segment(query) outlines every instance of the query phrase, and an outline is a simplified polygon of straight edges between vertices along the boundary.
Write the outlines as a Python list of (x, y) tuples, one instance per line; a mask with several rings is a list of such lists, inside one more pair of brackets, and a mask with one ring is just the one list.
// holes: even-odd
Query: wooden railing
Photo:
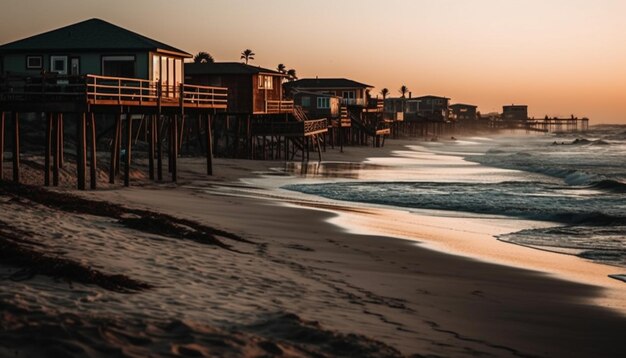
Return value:
[(158, 83), (147, 80), (132, 78), (115, 77), (92, 75), (86, 75), (86, 81), (87, 91), (86, 89), (87, 101), (95, 104), (104, 102), (115, 101), (119, 104), (131, 102), (139, 102), (139, 106), (147, 102), (156, 103), (159, 98), (159, 90)]
[(288, 113), (293, 112), (294, 108), (294, 103), (293, 101), (283, 100), (267, 100), (266, 103), (266, 112), (269, 113)]
[(350, 105), (365, 106), (367, 105), (366, 100), (367, 99), (361, 98), (342, 98), (341, 100), (341, 104), (344, 105)]
[(105, 104), (113, 101), (122, 104), (154, 104), (159, 102), (163, 105), (175, 105), (179, 104), (185, 107), (210, 108), (226, 109), (227, 105), (227, 88), (181, 84), (177, 86), (171, 85), (165, 85), (161, 83), (142, 79), (87, 75), (87, 100), (95, 104)]
[(328, 120), (326, 119), (318, 119), (314, 120), (307, 120), (303, 122), (304, 124), (304, 131), (305, 135), (312, 135), (320, 133), (327, 132), (328, 130)]
[(200, 86), (194, 85), (188, 85), (185, 84), (181, 85), (183, 102), (186, 107), (192, 106), (201, 107), (208, 107), (226, 109), (228, 102), (227, 95), (228, 89), (221, 87)]
[(171, 107), (178, 106), (204, 108), (227, 109), (227, 88), (219, 87), (199, 86), (183, 84), (167, 86), (159, 82), (135, 78), (115, 77), (94, 75), (76, 76), (53, 75), (33, 76), (21, 74), (19, 75), (6, 75), (0, 78), (0, 102), (5, 102), (26, 104), (65, 103), (103, 105), (156, 106), (160, 104)]
[(300, 122), (277, 122), (273, 121), (252, 123), (251, 129), (253, 135), (262, 136), (262, 135), (271, 136), (288, 136), (297, 137), (308, 136), (321, 133), (328, 131), (328, 124), (327, 119), (318, 119), (314, 120), (308, 120)]
[(85, 87), (84, 78), (81, 76), (62, 76), (52, 75), (34, 76), (9, 74), (0, 78), (0, 101), (5, 102), (69, 102), (84, 99)]

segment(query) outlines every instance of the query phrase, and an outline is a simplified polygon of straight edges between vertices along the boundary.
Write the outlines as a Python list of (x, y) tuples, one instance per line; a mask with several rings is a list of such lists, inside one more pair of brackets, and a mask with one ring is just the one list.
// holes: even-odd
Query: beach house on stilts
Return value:
[[(384, 144), (384, 139), (390, 132), (382, 119), (382, 102), (369, 96), (369, 90), (373, 88), (372, 86), (348, 79), (342, 78), (307, 78), (285, 83), (288, 94), (300, 104), (305, 113), (313, 113), (327, 110), (332, 116), (332, 126), (331, 141), (343, 146), (344, 143), (351, 143), (366, 144), (368, 137), (372, 137), (372, 145), (377, 146)], [(339, 110), (335, 112), (333, 105), (334, 98), (338, 98)]]
[(320, 159), (322, 138), (327, 131), (327, 117), (309, 117), (295, 107), (293, 101), (286, 98), (282, 84), (287, 78), (286, 74), (269, 69), (236, 62), (210, 62), (206, 63), (185, 63), (185, 76), (187, 82), (199, 85), (224, 87), (228, 89), (228, 109), (217, 117), (216, 128), (216, 152), (224, 156), (263, 159), (292, 159), (296, 153), (300, 153), (302, 160), (307, 160), (312, 149), (318, 152)]
[[(211, 174), (211, 118), (227, 108), (228, 90), (222, 87), (189, 85), (185, 81), (183, 60), (192, 56), (187, 52), (99, 19), (91, 19), (0, 46), (0, 134), (4, 134), (6, 118), (11, 123), (12, 139), (13, 181), (20, 181), (20, 118), (32, 118), (45, 124), (45, 138), (44, 179), (45, 185), (58, 185), (68, 134), (64, 129), (75, 129), (76, 166), (77, 188), (85, 189), (86, 169), (90, 169), (91, 188), (96, 188), (98, 139), (107, 135), (111, 137), (109, 168), (109, 181), (113, 184), (120, 167), (120, 157), (124, 163), (124, 184), (129, 185), (133, 144), (141, 137), (148, 143), (147, 155), (150, 178), (161, 180), (163, 153), (165, 148), (172, 180), (177, 181), (177, 159), (180, 145), (188, 131), (183, 131), (192, 121), (197, 123), (195, 136), (204, 137), (207, 156), (207, 172)], [(0, 143), (0, 158), (3, 157), (4, 143)]]

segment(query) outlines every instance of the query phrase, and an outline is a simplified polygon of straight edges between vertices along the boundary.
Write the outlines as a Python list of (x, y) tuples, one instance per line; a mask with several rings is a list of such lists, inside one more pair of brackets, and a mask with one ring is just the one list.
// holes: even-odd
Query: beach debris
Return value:
[(27, 199), (47, 207), (73, 213), (86, 214), (116, 219), (120, 224), (132, 229), (148, 233), (161, 235), (176, 239), (185, 239), (208, 245), (214, 245), (226, 249), (232, 250), (232, 246), (222, 242), (219, 238), (229, 239), (238, 242), (251, 244), (254, 243), (238, 235), (189, 220), (147, 210), (129, 208), (122, 205), (80, 197), (72, 194), (50, 191), (40, 187), (26, 185), (3, 181), (0, 186), (0, 195), (18, 198), (22, 200)]
[(6, 278), (15, 281), (23, 281), (28, 280), (38, 275), (42, 275), (65, 281), (69, 283), (75, 282), (96, 285), (108, 290), (123, 293), (132, 293), (152, 288), (153, 286), (147, 283), (133, 279), (127, 276), (119, 274), (106, 274), (87, 265), (59, 255), (54, 256), (36, 249), (31, 241), (20, 236), (29, 235), (34, 235), (15, 228), (4, 222), (0, 221), (0, 264), (19, 268)]

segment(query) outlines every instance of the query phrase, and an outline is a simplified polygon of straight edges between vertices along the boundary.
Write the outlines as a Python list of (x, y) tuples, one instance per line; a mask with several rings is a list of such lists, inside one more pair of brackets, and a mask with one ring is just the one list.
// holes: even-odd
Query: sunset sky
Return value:
[(395, 97), (401, 85), (406, 84), (414, 95), (434, 94), (451, 97), (453, 102), (477, 104), (481, 112), (501, 111), (502, 104), (528, 104), (530, 116), (588, 116), (595, 123), (626, 123), (626, 0), (429, 0), (343, 0), (339, 1), (249, 0), (2, 0), (0, 15), (0, 43), (8, 42), (90, 18), (97, 17), (190, 52), (207, 51), (218, 61), (239, 61), (239, 53), (248, 47), (257, 54), (252, 64), (274, 68), (280, 63), (297, 70), (299, 77), (346, 77), (375, 86), (374, 94), (386, 86)]

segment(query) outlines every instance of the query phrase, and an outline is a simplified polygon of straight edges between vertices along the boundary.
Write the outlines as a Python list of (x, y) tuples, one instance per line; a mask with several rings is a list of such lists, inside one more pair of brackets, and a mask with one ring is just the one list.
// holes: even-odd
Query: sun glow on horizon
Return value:
[(622, 108), (626, 100), (626, 22), (622, 20), (626, 9), (626, 1), (608, 0), (592, 2), (577, 0), (528, 1), (462, 0), (421, 1), (395, 0), (381, 2), (372, 0), (297, 2), (282, 0), (255, 1), (233, 0), (187, 0), (175, 3), (163, 0), (108, 1), (38, 0), (4, 0), (0, 17), (0, 43), (6, 43), (89, 18), (97, 17), (192, 53), (207, 51), (218, 61), (238, 61), (242, 49), (251, 48), (256, 54), (253, 64), (274, 68), (280, 63), (297, 70), (298, 77), (345, 77), (373, 85), (375, 96), (384, 86), (396, 97), (401, 84), (408, 86), (414, 96), (432, 94), (451, 97), (453, 102), (478, 104), (480, 112), (501, 111), (503, 105), (514, 103), (528, 104), (530, 116), (587, 116), (595, 123), (626, 123)]

